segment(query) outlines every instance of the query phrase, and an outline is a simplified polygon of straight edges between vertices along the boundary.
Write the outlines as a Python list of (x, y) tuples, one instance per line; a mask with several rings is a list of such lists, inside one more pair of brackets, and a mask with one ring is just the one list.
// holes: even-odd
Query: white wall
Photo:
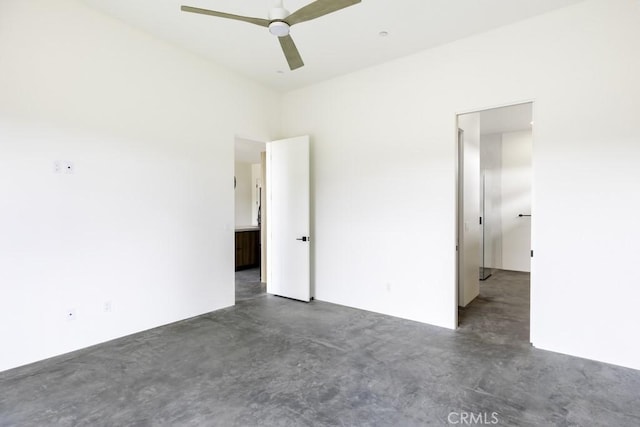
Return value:
[(260, 191), (262, 187), (262, 167), (260, 163), (256, 163), (251, 165), (251, 180), (252, 184), (251, 195), (251, 202), (252, 206), (251, 215), (251, 225), (258, 225), (258, 218), (260, 203)]
[[(276, 135), (280, 97), (276, 94), (101, 15), (72, 0), (3, 0), (0, 4), (0, 252), (0, 336), (2, 340), (0, 366), (2, 370), (234, 304), (233, 253), (233, 176), (234, 136), (239, 132), (266, 140)], [(72, 161), (76, 169), (72, 175), (53, 173), (55, 160)], [(77, 319), (68, 322), (65, 312), (75, 307)], [(106, 302), (111, 302), (111, 313), (104, 310)]]
[(235, 162), (235, 177), (236, 181), (235, 194), (235, 226), (240, 227), (247, 226), (252, 224), (252, 165), (249, 163)]
[(535, 99), (535, 118), (533, 162), (533, 240), (531, 340), (538, 347), (632, 367), (640, 368), (640, 344), (629, 338), (636, 335), (635, 306), (640, 297), (635, 268), (640, 229), (629, 226), (628, 213), (639, 211), (640, 153), (637, 124), (640, 108), (640, 10), (635, 0), (592, 0), (523, 22), (285, 94), (283, 127), (288, 135), (309, 134), (313, 137), (312, 169), (315, 284), (316, 298), (452, 328), (456, 327), (455, 270), (455, 216), (456, 114)]
[(459, 167), (461, 184), (460, 193), (459, 214), (461, 219), (459, 225), (459, 253), (458, 306), (465, 307), (479, 295), (479, 273), (481, 246), (479, 216), (480, 198), (479, 186), (480, 170), (480, 113), (471, 113), (458, 116), (458, 126), (462, 131), (462, 143), (459, 148), (460, 163)]
[(530, 255), (531, 245), (531, 217), (519, 217), (518, 214), (531, 214), (531, 202), (532, 134), (530, 130), (516, 132), (510, 132), (502, 134), (502, 155), (501, 216), (502, 262), (499, 268), (514, 271), (530, 272), (531, 259)]
[(256, 187), (261, 181), (261, 168), (260, 164), (255, 164), (235, 161), (235, 175), (236, 181), (235, 194), (235, 225), (238, 227), (253, 226), (257, 225), (258, 203), (257, 204), (258, 191)]
[(485, 231), (485, 262), (488, 267), (508, 270), (530, 272), (531, 228), (531, 217), (518, 217), (519, 214), (531, 214), (532, 144), (532, 130), (523, 131), (485, 135), (481, 136), (481, 170), (485, 177), (485, 213), (484, 217)]

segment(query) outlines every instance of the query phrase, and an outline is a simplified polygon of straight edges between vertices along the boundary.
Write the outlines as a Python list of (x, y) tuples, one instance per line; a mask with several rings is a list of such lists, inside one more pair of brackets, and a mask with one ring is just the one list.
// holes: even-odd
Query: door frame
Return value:
[(461, 258), (460, 254), (461, 244), (460, 228), (462, 223), (462, 188), (463, 182), (462, 178), (463, 146), (464, 130), (459, 127), (458, 120), (458, 113), (455, 120), (456, 130), (456, 140), (455, 144), (456, 150), (455, 176), (456, 194), (456, 202), (455, 243), (455, 277), (454, 286), (455, 290), (454, 295), (454, 323), (456, 330), (459, 326), (458, 311), (459, 303)]
[[(454, 127), (455, 143), (455, 215), (456, 219), (455, 224), (455, 239), (454, 243), (455, 257), (455, 271), (453, 284), (454, 290), (454, 299), (453, 303), (454, 317), (454, 330), (459, 328), (458, 306), (459, 292), (460, 256), (460, 233), (462, 208), (461, 202), (463, 181), (461, 175), (461, 164), (463, 157), (462, 146), (460, 140), (460, 130), (458, 120), (459, 116), (472, 113), (478, 113), (489, 110), (515, 106), (532, 103), (532, 123), (535, 123), (537, 100), (532, 98), (495, 105), (458, 110), (455, 114)], [(532, 189), (531, 196), (531, 253), (534, 254), (535, 240), (535, 191), (535, 126), (532, 126), (532, 146), (531, 185)], [(535, 264), (533, 255), (531, 256), (530, 279), (530, 304), (529, 323), (530, 327), (529, 340), (531, 342), (531, 322), (534, 312), (534, 301), (531, 297), (534, 292), (534, 284)]]

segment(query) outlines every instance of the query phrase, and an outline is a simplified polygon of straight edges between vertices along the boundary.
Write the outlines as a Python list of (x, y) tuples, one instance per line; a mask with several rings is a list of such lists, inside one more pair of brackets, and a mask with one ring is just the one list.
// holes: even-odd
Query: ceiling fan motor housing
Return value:
[(269, 25), (269, 29), (270, 33), (276, 36), (280, 37), (287, 36), (289, 33), (290, 28), (288, 24), (286, 22), (280, 21), (274, 21)]
[(276, 7), (271, 9), (269, 13), (269, 19), (272, 21), (269, 25), (269, 29), (270, 33), (276, 36), (280, 37), (287, 36), (290, 30), (290, 26), (283, 20), (290, 15), (289, 11), (281, 7)]

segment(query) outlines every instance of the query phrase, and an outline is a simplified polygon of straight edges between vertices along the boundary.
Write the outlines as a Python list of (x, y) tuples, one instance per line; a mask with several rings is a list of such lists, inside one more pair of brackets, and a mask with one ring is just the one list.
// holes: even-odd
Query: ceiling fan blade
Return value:
[(278, 37), (279, 41), (288, 63), (291, 70), (297, 69), (303, 66), (304, 64), (297, 48), (293, 40), (290, 35), (286, 35), (288, 36)]
[(213, 16), (230, 19), (242, 21), (250, 23), (264, 27), (269, 27), (270, 21), (265, 19), (258, 18), (248, 17), (220, 12), (204, 9), (187, 6), (182, 5), (181, 7), (181, 11)]
[(356, 4), (361, 2), (361, 0), (316, 0), (316, 1), (299, 9), (288, 16), (285, 20), (290, 26), (299, 23), (311, 20), (336, 11)]

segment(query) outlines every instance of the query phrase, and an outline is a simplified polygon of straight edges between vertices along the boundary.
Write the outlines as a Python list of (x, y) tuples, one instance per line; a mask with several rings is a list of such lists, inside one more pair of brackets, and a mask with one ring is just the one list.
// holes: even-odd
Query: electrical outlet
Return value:
[(75, 169), (74, 166), (73, 162), (69, 161), (65, 161), (57, 160), (53, 162), (53, 169), (54, 173), (58, 174), (62, 173), (67, 174), (73, 174)]
[(104, 312), (110, 313), (111, 311), (112, 313), (112, 302), (110, 301), (106, 301), (104, 304)]
[(62, 167), (63, 165), (63, 170), (65, 174), (73, 174), (75, 169), (73, 163), (69, 161), (64, 161)]
[(77, 317), (75, 308), (70, 308), (72, 309), (67, 310), (66, 315), (68, 321), (74, 321), (76, 318)]

